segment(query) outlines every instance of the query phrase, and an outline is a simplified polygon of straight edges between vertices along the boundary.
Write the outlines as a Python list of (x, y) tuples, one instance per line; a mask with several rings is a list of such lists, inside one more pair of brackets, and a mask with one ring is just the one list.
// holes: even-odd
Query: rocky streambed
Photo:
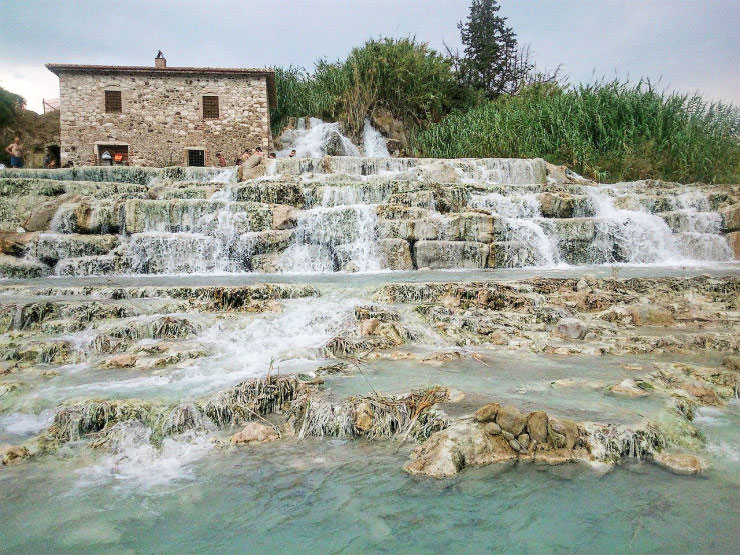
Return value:
[[(740, 469), (738, 426), (740, 283), (733, 251), (737, 189), (733, 186), (707, 187), (651, 182), (599, 186), (541, 161), (438, 161), (346, 158), (280, 161), (255, 180), (238, 183), (232, 170), (101, 168), (3, 174), (3, 221), (0, 302), (0, 486), (2, 546), (12, 551), (119, 549), (154, 552), (162, 549), (363, 550), (462, 550), (477, 541), (480, 550), (679, 550), (728, 551), (735, 543)], [(697, 510), (711, 533), (696, 533)]]
[[(374, 499), (382, 482), (395, 484), (388, 502), (399, 504), (425, 481), (461, 480), (451, 503), (493, 492), (515, 479), (525, 487), (563, 488), (561, 468), (574, 468), (566, 476), (591, 492), (613, 482), (643, 488), (636, 466), (670, 489), (695, 489), (679, 475), (700, 475), (703, 500), (738, 484), (736, 423), (714, 436), (706, 425), (736, 418), (738, 383), (738, 278), (733, 272), (674, 277), (610, 277), (611, 270), (595, 268), (578, 275), (495, 280), (476, 274), (463, 281), (444, 281), (445, 273), (353, 275), (336, 282), (218, 285), (151, 277), (149, 284), (37, 281), (1, 286), (0, 440), (3, 444), (0, 482), (13, 547), (29, 547), (46, 534), (40, 530), (25, 539), (18, 531), (29, 491), (39, 497), (40, 479), (85, 515), (76, 537), (58, 536), (59, 546), (119, 543), (128, 524), (88, 513), (99, 503), (155, 502), (172, 519), (181, 509), (173, 485), (220, 506), (208, 493), (228, 476), (233, 489), (260, 504), (276, 487), (311, 491), (304, 502), (340, 512), (337, 486), (352, 479), (354, 494)], [(393, 531), (406, 519), (389, 520), (360, 502), (342, 517), (362, 524), (361, 545), (401, 544)], [(313, 546), (350, 545), (351, 537), (313, 542)], [(131, 547), (161, 546), (154, 536)], [(375, 477), (357, 481), (360, 466)], [(280, 545), (257, 533), (261, 545)], [(332, 530), (331, 520), (319, 519), (322, 529)], [(274, 506), (266, 513), (274, 518), (281, 512)], [(269, 525), (280, 530), (290, 519)]]
[[(738, 303), (740, 283), (736, 277), (598, 278), (587, 273), (581, 278), (532, 278), (524, 280), (387, 284), (376, 288), (361, 287), (338, 293), (319, 285), (271, 284), (236, 286), (150, 286), (146, 287), (10, 285), (1, 290), (1, 409), (19, 419), (37, 410), (53, 418), (40, 434), (3, 449), (3, 464), (52, 454), (71, 441), (102, 449), (132, 425), (147, 428), (153, 446), (170, 436), (196, 432), (226, 445), (309, 436), (422, 442), (404, 468), (409, 472), (438, 477), (453, 475), (465, 467), (517, 461), (551, 464), (579, 461), (602, 465), (618, 464), (629, 458), (654, 460), (678, 472), (696, 473), (707, 467), (701, 456), (703, 441), (691, 422), (700, 407), (722, 407), (738, 395)], [(393, 363), (424, 373), (424, 366), (447, 368), (476, 364), (482, 367), (470, 377), (473, 382), (499, 355), (567, 356), (578, 367), (580, 357), (640, 356), (640, 363), (624, 364), (622, 375), (565, 373), (549, 383), (550, 389), (611, 399), (636, 401), (633, 411), (621, 406), (615, 422), (606, 413), (593, 422), (551, 413), (534, 398), (508, 400), (505, 392), (449, 380), (397, 394), (392, 391), (405, 381)], [(388, 392), (377, 391), (369, 381), (366, 394), (343, 396), (338, 382), (362, 382), (370, 369), (400, 382)], [(254, 343), (271, 330), (279, 335)], [(227, 435), (249, 422), (229, 440)], [(561, 402), (550, 403), (557, 414)]]

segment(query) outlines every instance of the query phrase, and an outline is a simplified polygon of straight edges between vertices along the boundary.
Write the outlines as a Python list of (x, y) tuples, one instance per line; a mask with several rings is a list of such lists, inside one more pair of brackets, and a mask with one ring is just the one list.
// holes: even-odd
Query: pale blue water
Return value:
[(102, 476), (83, 486), (90, 477), (73, 462), (12, 467), (0, 473), (1, 517), (0, 546), (7, 552), (260, 552), (411, 552), (415, 553), (554, 552), (702, 552), (731, 553), (736, 549), (740, 509), (737, 471), (711, 470), (703, 478), (675, 476), (645, 462), (624, 465), (605, 476), (578, 465), (550, 468), (526, 465), (472, 469), (455, 478), (442, 481), (409, 477), (400, 470), (409, 449), (396, 453), (388, 444), (348, 443), (315, 440), (298, 444), (283, 443), (226, 451), (216, 450), (185, 471), (185, 478), (149, 487), (136, 480), (122, 481), (114, 476)]
[[(547, 468), (525, 465), (468, 469), (457, 477), (441, 481), (408, 476), (401, 470), (413, 446), (396, 449), (390, 442), (288, 441), (247, 448), (217, 448), (208, 437), (171, 439), (160, 449), (132, 436), (111, 453), (70, 445), (51, 456), (0, 469), (0, 551), (12, 553), (231, 552), (373, 552), (448, 553), (521, 552), (541, 553), (688, 552), (736, 553), (740, 519), (740, 410), (736, 400), (727, 408), (701, 410), (695, 423), (708, 439), (702, 454), (712, 467), (699, 477), (676, 476), (644, 461), (633, 461), (603, 475), (581, 465)], [(322, 363), (303, 352), (322, 345), (333, 331), (313, 322), (335, 317), (384, 282), (408, 280), (466, 280), (498, 277), (492, 273), (434, 272), (418, 277), (407, 274), (317, 277), (316, 281), (326, 294), (318, 299), (287, 301), (283, 313), (247, 315), (211, 335), (223, 345), (224, 353), (160, 375), (142, 370), (106, 370), (83, 365), (61, 367), (56, 378), (23, 375), (23, 388), (4, 396), (0, 405), (0, 443), (22, 443), (49, 424), (56, 405), (71, 398), (138, 397), (171, 400), (197, 397), (251, 376), (245, 370), (264, 373), (273, 355), (298, 344), (301, 348), (279, 359), (283, 372), (308, 369)], [(489, 399), (504, 399), (528, 410), (540, 409), (584, 420), (630, 422), (658, 411), (665, 401), (657, 395), (646, 399), (626, 399), (606, 394), (605, 386), (651, 370), (651, 363), (672, 357), (557, 356), (479, 351), (485, 364), (468, 357), (437, 367), (406, 361), (373, 361), (364, 366), (363, 375), (327, 378), (327, 385), (335, 397), (371, 392), (397, 393), (439, 382), (467, 393), (456, 411), (470, 411)], [(152, 283), (239, 283), (245, 278), (151, 278)], [(717, 364), (722, 355), (678, 358), (708, 366)], [(125, 278), (115, 283), (140, 286), (150, 278)], [(564, 377), (576, 382), (577, 386), (557, 387), (551, 383)], [(422, 343), (408, 346), (421, 352), (434, 346)], [(46, 284), (63, 284), (63, 280), (46, 280)], [(640, 365), (643, 371), (623, 366)]]

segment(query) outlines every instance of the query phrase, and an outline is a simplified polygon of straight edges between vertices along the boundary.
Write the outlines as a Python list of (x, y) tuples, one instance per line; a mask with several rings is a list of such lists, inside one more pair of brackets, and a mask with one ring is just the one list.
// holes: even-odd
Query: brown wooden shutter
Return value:
[(122, 113), (122, 106), (121, 91), (105, 91), (105, 111), (108, 113)]
[(203, 96), (203, 119), (219, 119), (219, 96)]

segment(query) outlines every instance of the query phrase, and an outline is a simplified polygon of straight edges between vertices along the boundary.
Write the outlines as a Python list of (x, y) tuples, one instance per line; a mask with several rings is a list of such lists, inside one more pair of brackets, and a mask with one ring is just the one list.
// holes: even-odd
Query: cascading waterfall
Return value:
[[(308, 272), (410, 270), (417, 268), (472, 269), (531, 266), (540, 267), (593, 264), (689, 264), (732, 261), (733, 253), (725, 233), (732, 230), (721, 214), (733, 200), (733, 190), (645, 181), (610, 185), (547, 182), (544, 160), (474, 159), (447, 160), (336, 156), (320, 158), (279, 159), (270, 161), (271, 175), (237, 184), (235, 168), (166, 168), (143, 172), (131, 167), (130, 182), (65, 182), (72, 195), (58, 205), (47, 232), (22, 254), (25, 264), (43, 263), (55, 275), (222, 273), (227, 272)], [(311, 129), (301, 129), (303, 139), (328, 127), (317, 122)], [(157, 184), (148, 187), (137, 182), (145, 178)]]
[(211, 182), (216, 183), (235, 183), (237, 180), (237, 171), (236, 167), (226, 167), (218, 173), (212, 177)]
[(596, 235), (591, 246), (597, 261), (610, 263), (619, 262), (646, 264), (653, 263), (679, 263), (689, 261), (731, 260), (732, 256), (728, 244), (719, 234), (721, 222), (719, 214), (710, 212), (701, 212), (696, 208), (708, 208), (708, 201), (701, 191), (684, 192), (669, 203), (680, 206), (679, 211), (671, 214), (677, 223), (671, 228), (665, 218), (649, 212), (636, 202), (636, 209), (616, 208), (612, 194), (626, 192), (616, 187), (586, 187), (587, 194), (594, 208), (596, 219)]
[(305, 118), (298, 118), (296, 122), (296, 128), (287, 130), (280, 136), (280, 141), (284, 148), (276, 154), (280, 157), (285, 157), (294, 149), (298, 158), (320, 158), (329, 153), (336, 155), (351, 156), (359, 156), (362, 152), (366, 157), (386, 158), (390, 156), (386, 144), (386, 140), (372, 125), (368, 117), (364, 122), (361, 147), (356, 146), (351, 140), (342, 133), (338, 122), (325, 122), (318, 118), (308, 118), (308, 126)]
[(381, 269), (377, 253), (377, 205), (354, 204), (354, 205), (321, 206), (304, 211), (298, 219), (294, 242), (284, 253), (281, 259), (282, 271), (305, 273), (323, 273), (343, 269), (363, 272), (376, 271)]
[(359, 150), (351, 141), (341, 133), (338, 122), (327, 123), (317, 118), (310, 118), (308, 128), (305, 124), (305, 120), (300, 118), (296, 129), (290, 130), (281, 136), (281, 143), (289, 145), (277, 154), (281, 157), (287, 156), (292, 149), (296, 150), (296, 156), (300, 158), (319, 158), (327, 154), (329, 148), (342, 151), (342, 155), (359, 156)]
[(368, 117), (364, 120), (363, 135), (363, 149), (366, 157), (373, 157), (386, 158), (390, 156), (385, 138), (372, 125)]
[(527, 252), (523, 261), (525, 265), (550, 266), (560, 263), (560, 256), (556, 238), (548, 236), (541, 224), (543, 220), (540, 213), (540, 204), (535, 194), (525, 193), (512, 197), (508, 197), (498, 193), (474, 194), (470, 196), (470, 205), (476, 208), (490, 210), (492, 214), (499, 219), (503, 229), (503, 235), (510, 244), (506, 248), (510, 250), (518, 249), (524, 246)]
[(707, 196), (700, 191), (687, 191), (678, 195), (675, 199), (671, 199), (676, 215), (673, 231), (678, 233), (680, 251), (683, 256), (690, 259), (699, 256), (703, 259), (710, 260), (728, 260), (732, 259), (732, 252), (728, 244), (721, 236), (722, 219), (719, 213), (711, 211)]
[[(135, 273), (161, 273), (168, 274), (187, 273), (232, 272), (246, 271), (254, 245), (254, 235), (251, 231), (249, 214), (238, 210), (233, 198), (233, 190), (226, 186), (212, 195), (210, 201), (214, 201), (214, 210), (201, 213), (193, 210), (181, 220), (187, 222), (185, 231), (174, 233), (153, 230), (136, 234), (131, 238), (132, 268)], [(229, 174), (225, 172), (219, 175), (228, 179)], [(229, 182), (219, 178), (218, 182)]]
[(597, 260), (608, 262), (648, 263), (661, 261), (678, 260), (680, 257), (676, 240), (664, 220), (648, 212), (616, 208), (612, 198), (608, 195), (609, 189), (589, 188), (587, 194), (593, 205), (597, 219), (596, 228), (596, 235), (591, 247)]

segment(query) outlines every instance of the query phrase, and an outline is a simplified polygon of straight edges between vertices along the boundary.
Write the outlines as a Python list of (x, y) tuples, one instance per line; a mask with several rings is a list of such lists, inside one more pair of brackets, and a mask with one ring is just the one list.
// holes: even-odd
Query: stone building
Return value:
[(47, 64), (47, 68), (59, 77), (60, 89), (61, 164), (71, 161), (76, 165), (117, 164), (152, 166), (185, 165), (217, 165), (216, 153), (221, 152), (230, 165), (246, 147), (270, 147), (272, 143), (269, 111), (276, 103), (274, 71), (267, 69), (168, 67), (160, 51), (153, 67)]

